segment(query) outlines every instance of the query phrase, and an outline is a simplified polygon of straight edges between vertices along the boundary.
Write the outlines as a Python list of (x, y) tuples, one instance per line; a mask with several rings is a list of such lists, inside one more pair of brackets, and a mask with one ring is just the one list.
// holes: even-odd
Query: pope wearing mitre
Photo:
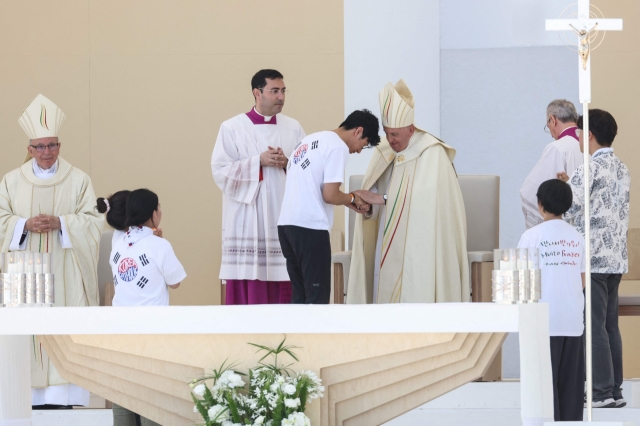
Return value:
[(388, 82), (379, 95), (382, 122), (386, 137), (376, 146), (363, 182), (363, 189), (355, 192), (374, 208), (365, 215), (357, 215), (354, 231), (353, 248), (347, 294), (347, 303), (401, 303), (468, 302), (470, 297), (469, 278), (466, 244), (466, 216), (460, 187), (453, 163), (456, 151), (440, 140), (414, 125), (414, 98), (407, 86), (401, 79), (395, 86)]

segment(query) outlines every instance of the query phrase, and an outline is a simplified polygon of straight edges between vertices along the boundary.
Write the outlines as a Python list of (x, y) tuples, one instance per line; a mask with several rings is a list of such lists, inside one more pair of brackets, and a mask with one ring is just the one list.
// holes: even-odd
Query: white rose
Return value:
[(295, 408), (299, 406), (300, 404), (300, 399), (298, 398), (293, 399), (285, 398), (284, 401), (286, 407), (291, 408)]
[(278, 390), (279, 386), (277, 383), (274, 383), (270, 385), (270, 389), (272, 392), (276, 392)]
[(280, 383), (281, 384), (285, 382), (285, 380), (283, 376), (279, 376), (277, 380), (279, 384)]
[(237, 374), (232, 374), (234, 375), (230, 376), (229, 383), (230, 381), (230, 387), (243, 387), (245, 384), (245, 382), (243, 381), (241, 376)]
[[(289, 422), (288, 425), (295, 426), (311, 426), (310, 420), (304, 413), (298, 412), (293, 412), (295, 413), (290, 414), (286, 420)], [(285, 421), (283, 419), (282, 425), (285, 425)]]
[(255, 419), (254, 426), (258, 425), (262, 425), (264, 421), (265, 417), (264, 416), (260, 416)]
[(292, 395), (295, 394), (296, 390), (296, 388), (294, 385), (290, 384), (286, 384), (283, 388), (283, 392), (288, 395)]
[(218, 404), (212, 407), (208, 410), (208, 415), (211, 421), (220, 421), (227, 420), (229, 416), (228, 412), (226, 407), (222, 407), (224, 406)]
[(203, 396), (205, 392), (206, 386), (205, 384), (199, 384), (193, 389), (193, 393), (197, 394), (195, 395)]

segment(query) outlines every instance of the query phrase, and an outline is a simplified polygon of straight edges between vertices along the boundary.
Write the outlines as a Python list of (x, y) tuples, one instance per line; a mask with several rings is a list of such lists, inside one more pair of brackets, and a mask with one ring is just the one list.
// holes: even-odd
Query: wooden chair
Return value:
[(640, 228), (632, 228), (628, 230), (627, 244), (629, 267), (628, 273), (623, 275), (620, 287), (619, 296), (619, 316), (640, 316)]
[[(459, 175), (459, 181), (465, 205), (465, 211), (467, 219), (467, 245), (472, 295), (471, 302), (491, 302), (491, 272), (493, 264), (493, 250), (499, 247), (499, 176), (487, 175)], [(333, 254), (332, 259), (334, 266), (334, 303), (343, 303), (348, 290), (347, 286), (348, 282), (351, 259), (351, 252), (356, 213), (349, 209), (349, 241), (347, 251)], [(363, 176), (359, 175), (350, 176), (349, 185), (349, 191), (361, 188)]]

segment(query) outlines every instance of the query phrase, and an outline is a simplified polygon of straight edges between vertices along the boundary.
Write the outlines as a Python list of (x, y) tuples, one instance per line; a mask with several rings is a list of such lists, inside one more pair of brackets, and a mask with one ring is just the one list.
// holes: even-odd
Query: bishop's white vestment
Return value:
[(222, 256), (220, 279), (233, 280), (289, 281), (286, 265), (279, 242), (277, 223), (284, 194), (286, 179), (285, 169), (277, 167), (261, 167), (259, 155), (270, 148), (281, 148), (288, 159), (296, 146), (306, 135), (296, 120), (281, 114), (269, 118), (260, 115), (253, 109), (248, 113), (238, 115), (222, 123), (213, 152), (211, 163), (214, 180), (223, 193)]
[(527, 229), (542, 223), (543, 219), (538, 210), (537, 192), (539, 187), (544, 181), (556, 178), (558, 172), (565, 171), (570, 178), (575, 170), (579, 167), (583, 165), (583, 155), (580, 149), (578, 138), (576, 134), (577, 127), (571, 127), (564, 130), (559, 136), (557, 140), (548, 144), (545, 148), (540, 159), (531, 171), (525, 180), (520, 190), (523, 211), (525, 218), (525, 224)]
[(347, 289), (347, 303), (401, 303), (468, 302), (470, 298), (469, 277), (466, 242), (466, 217), (460, 186), (452, 163), (456, 151), (431, 135), (417, 128), (407, 147), (403, 152), (395, 153), (385, 137), (376, 148), (363, 181), (363, 189), (368, 190), (375, 186), (378, 193), (389, 195), (385, 206), (374, 206), (373, 216), (368, 220), (361, 214), (356, 219), (349, 281)]
[[(97, 268), (99, 245), (104, 223), (103, 215), (98, 213), (95, 208), (96, 198), (89, 176), (71, 165), (61, 157), (57, 157), (56, 173), (46, 179), (37, 176), (35, 172), (34, 160), (29, 160), (19, 168), (5, 175), (0, 183), (0, 243), (2, 252), (21, 250), (52, 253), (52, 271), (55, 277), (55, 306), (97, 306), (99, 302), (97, 279)], [(36, 350), (32, 351), (32, 386), (38, 388), (67, 384), (49, 361), (45, 352), (36, 344)], [(24, 241), (20, 243), (25, 220), (41, 213), (60, 217), (63, 229), (41, 234), (28, 232)]]

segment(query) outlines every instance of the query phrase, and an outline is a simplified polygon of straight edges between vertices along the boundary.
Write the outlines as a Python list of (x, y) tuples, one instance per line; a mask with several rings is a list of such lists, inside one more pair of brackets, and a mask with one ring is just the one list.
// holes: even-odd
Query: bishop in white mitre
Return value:
[(379, 95), (382, 123), (386, 136), (375, 148), (363, 181), (363, 189), (355, 192), (366, 202), (373, 205), (372, 211), (366, 215), (358, 215), (355, 224), (352, 256), (346, 303), (403, 303), (468, 302), (470, 298), (469, 277), (466, 243), (466, 218), (462, 194), (453, 164), (456, 151), (440, 140), (414, 125), (414, 97), (402, 79), (395, 86), (388, 82)]
[(557, 172), (564, 171), (570, 177), (578, 167), (583, 166), (583, 155), (580, 149), (577, 132), (578, 128), (576, 124), (578, 116), (575, 106), (570, 101), (558, 99), (551, 102), (547, 108), (547, 122), (545, 126), (555, 141), (548, 144), (544, 149), (542, 155), (525, 180), (520, 190), (523, 211), (525, 218), (525, 224), (527, 229), (542, 223), (543, 219), (538, 210), (537, 192), (540, 185), (547, 180), (556, 178)]
[(222, 256), (220, 279), (226, 280), (226, 304), (244, 304), (289, 303), (291, 298), (291, 286), (278, 236), (277, 225), (285, 187), (287, 158), (305, 134), (299, 122), (282, 114), (286, 91), (282, 74), (275, 70), (261, 70), (252, 78), (252, 89), (256, 104), (249, 112), (238, 115), (222, 123), (213, 152), (211, 163), (214, 180), (223, 193), (222, 246)]
[[(95, 306), (99, 304), (97, 277), (98, 250), (103, 227), (103, 216), (94, 209), (96, 197), (89, 176), (60, 157), (61, 145), (58, 138), (58, 133), (65, 119), (64, 111), (40, 93), (19, 118), (19, 123), (29, 138), (27, 161), (20, 167), (5, 175), (0, 184), (0, 236), (1, 252), (26, 251), (51, 253), (55, 287), (55, 306)], [(35, 342), (36, 347), (31, 352), (32, 405), (54, 404), (59, 405), (89, 405), (89, 392), (68, 382), (60, 376), (39, 344)]]

